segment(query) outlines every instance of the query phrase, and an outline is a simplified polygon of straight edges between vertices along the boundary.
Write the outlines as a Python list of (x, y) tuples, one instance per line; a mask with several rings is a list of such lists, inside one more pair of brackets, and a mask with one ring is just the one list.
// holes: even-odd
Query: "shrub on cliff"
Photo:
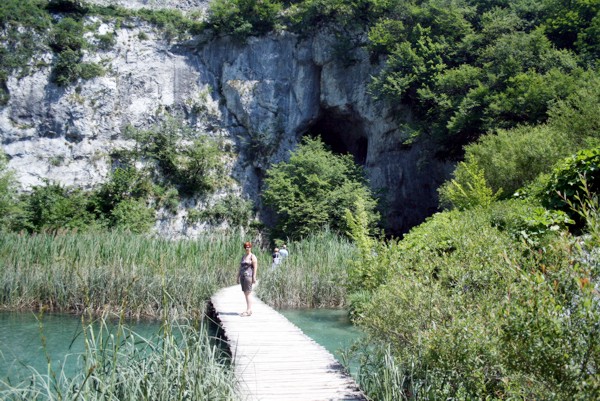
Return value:
[[(133, 139), (137, 142), (137, 148), (131, 152), (123, 151), (124, 156), (130, 157), (134, 160), (151, 162), (146, 169), (150, 175), (156, 175), (155, 167), (159, 169), (167, 183), (176, 186), (181, 193), (188, 194), (212, 194), (217, 190), (224, 187), (228, 180), (226, 160), (229, 156), (229, 152), (223, 149), (222, 143), (217, 139), (196, 131), (187, 126), (181, 121), (171, 118), (148, 130), (129, 129), (126, 135)], [(156, 181), (160, 178), (155, 176)]]
[(89, 199), (86, 193), (79, 189), (64, 187), (55, 183), (46, 182), (45, 185), (37, 186), (33, 187), (32, 194), (24, 195), (23, 199), (25, 212), (25, 218), (22, 224), (25, 229), (35, 232), (40, 232), (44, 231), (53, 232), (60, 230), (87, 230), (95, 225), (94, 215), (88, 211), (88, 205)]
[(259, 35), (267, 33), (274, 29), (278, 14), (282, 8), (281, 2), (274, 0), (216, 0), (211, 3), (209, 8), (207, 25), (215, 30), (218, 34), (225, 35), (231, 35), (241, 38), (245, 38), (251, 35)]
[(13, 219), (19, 210), (19, 206), (17, 200), (16, 184), (12, 172), (8, 169), (6, 157), (3, 152), (0, 152), (0, 232), (7, 230), (13, 223)]

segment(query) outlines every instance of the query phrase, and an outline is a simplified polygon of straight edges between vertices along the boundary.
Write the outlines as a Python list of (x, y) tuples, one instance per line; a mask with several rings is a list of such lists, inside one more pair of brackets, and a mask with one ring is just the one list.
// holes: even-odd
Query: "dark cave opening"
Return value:
[(318, 118), (307, 130), (307, 134), (313, 137), (320, 137), (325, 144), (329, 147), (331, 151), (337, 154), (345, 154), (349, 153), (353, 156), (356, 163), (364, 166), (366, 164), (368, 149), (368, 138), (364, 135), (363, 123), (361, 119), (354, 116), (350, 113), (333, 110), (322, 110)]

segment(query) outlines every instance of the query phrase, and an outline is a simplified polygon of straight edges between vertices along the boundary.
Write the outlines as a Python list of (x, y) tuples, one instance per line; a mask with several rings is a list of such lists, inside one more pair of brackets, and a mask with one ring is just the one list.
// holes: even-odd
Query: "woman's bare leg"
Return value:
[(252, 313), (251, 306), (252, 308), (251, 296), (251, 292), (249, 291), (245, 292), (244, 293), (245, 297), (247, 306), (246, 312), (249, 314)]

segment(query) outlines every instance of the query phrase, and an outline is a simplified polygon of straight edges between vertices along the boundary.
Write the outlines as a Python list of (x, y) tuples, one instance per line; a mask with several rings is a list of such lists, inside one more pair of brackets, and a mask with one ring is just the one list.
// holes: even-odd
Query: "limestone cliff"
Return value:
[[(117, 147), (129, 146), (122, 134), (127, 125), (143, 128), (153, 126), (165, 112), (181, 114), (195, 127), (210, 135), (225, 137), (237, 148), (239, 154), (232, 173), (239, 186), (237, 191), (254, 200), (259, 201), (262, 174), (271, 163), (283, 160), (306, 133), (318, 134), (336, 151), (352, 153), (357, 161), (364, 165), (373, 188), (383, 190), (386, 205), (385, 224), (392, 232), (399, 233), (420, 222), (436, 209), (436, 188), (448, 174), (449, 166), (429, 155), (424, 144), (403, 145), (407, 138), (401, 127), (411, 116), (371, 98), (367, 89), (369, 77), (376, 68), (362, 49), (355, 49), (350, 63), (335, 56), (333, 36), (324, 31), (306, 39), (287, 32), (249, 39), (245, 44), (230, 38), (197, 38), (181, 43), (169, 43), (151, 27), (141, 23), (121, 28), (99, 23), (100, 32), (116, 31), (116, 42), (110, 49), (87, 54), (86, 60), (102, 64), (107, 72), (104, 76), (58, 88), (50, 79), (51, 53), (41, 56), (48, 62), (32, 65), (31, 73), (25, 76), (14, 74), (7, 82), (10, 100), (0, 111), (0, 135), (4, 149), (23, 189), (42, 183), (43, 179), (89, 188), (105, 180), (111, 167), (109, 153)], [(165, 216), (155, 227), (160, 234), (173, 236), (194, 236), (202, 227), (184, 225), (185, 208), (174, 216)], [(186, 4), (197, 7), (204, 2), (190, 0)], [(124, 1), (129, 4), (148, 3), (141, 1)]]

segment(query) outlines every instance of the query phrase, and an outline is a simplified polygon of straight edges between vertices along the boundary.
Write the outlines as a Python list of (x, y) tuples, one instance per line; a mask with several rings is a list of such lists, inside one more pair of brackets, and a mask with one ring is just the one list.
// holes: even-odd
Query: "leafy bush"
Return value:
[(473, 158), (467, 158), (467, 162), (460, 162), (453, 174), (454, 178), (444, 184), (438, 189), (441, 205), (450, 208), (455, 208), (462, 210), (478, 206), (488, 207), (500, 196), (502, 189), (500, 188), (496, 193), (488, 186), (485, 178), (483, 169), (478, 166), (477, 161)]
[[(378, 343), (390, 344), (384, 376), (397, 378), (393, 381), (367, 382), (371, 394), (383, 394), (380, 399), (390, 399), (384, 395), (400, 392), (404, 398), (445, 399), (450, 398), (460, 400), (495, 398), (506, 399), (591, 399), (598, 393), (600, 384), (595, 375), (600, 359), (600, 345), (595, 339), (600, 309), (594, 295), (594, 284), (600, 276), (596, 253), (590, 249), (598, 244), (593, 237), (587, 246), (584, 241), (553, 235), (547, 238), (545, 249), (533, 252), (520, 240), (511, 235), (510, 231), (518, 226), (519, 216), (508, 215), (511, 205), (503, 205), (501, 215), (483, 208), (439, 213), (411, 231), (398, 245), (396, 264), (389, 267), (393, 272), (388, 281), (374, 292), (369, 303), (363, 304), (359, 321)], [(372, 367), (366, 366), (367, 372), (379, 366), (377, 361), (370, 361)], [(491, 222), (499, 217), (506, 225), (502, 227)], [(364, 381), (373, 377), (365, 372)]]
[(146, 233), (151, 229), (155, 222), (155, 212), (146, 205), (143, 199), (127, 199), (118, 203), (112, 211), (111, 214), (113, 225), (114, 227), (135, 233)]
[(540, 248), (548, 244), (551, 239), (555, 237), (557, 233), (565, 229), (574, 222), (564, 211), (550, 210), (543, 207), (532, 198), (528, 199), (511, 199), (493, 203), (489, 209), (490, 217), (490, 221), (492, 225), (507, 233), (516, 240), (521, 240), (526, 242), (530, 246), (536, 248)]
[(200, 136), (192, 141), (192, 143), (181, 149), (181, 153), (177, 156), (175, 170), (175, 183), (179, 185), (184, 193), (210, 193), (224, 186), (227, 180), (226, 170), (223, 158), (227, 155), (221, 149), (217, 140), (204, 136)]
[(75, 51), (82, 49), (85, 46), (86, 42), (83, 36), (83, 22), (69, 17), (66, 17), (61, 19), (58, 23), (54, 25), (52, 33), (51, 32), (50, 46), (55, 52), (59, 53), (69, 49)]
[(119, 167), (113, 171), (108, 181), (102, 184), (94, 193), (92, 197), (93, 208), (98, 218), (104, 219), (111, 215), (113, 210), (123, 201), (130, 200), (147, 199), (153, 192), (152, 184), (147, 176), (133, 167)]
[(64, 17), (55, 25), (51, 34), (50, 46), (57, 54), (57, 58), (53, 69), (52, 80), (61, 86), (65, 86), (79, 79), (90, 79), (101, 75), (105, 72), (102, 67), (95, 63), (82, 63), (83, 55), (82, 49), (89, 45), (83, 36), (84, 28), (83, 22), (69, 17)]
[(180, 121), (170, 119), (150, 130), (131, 130), (127, 135), (136, 140), (137, 148), (131, 155), (134, 159), (141, 158), (155, 162), (165, 177), (183, 193), (190, 194), (208, 194), (224, 186), (227, 181), (227, 171), (224, 162), (227, 156), (226, 152), (221, 150), (218, 139), (199, 134), (187, 127)]
[[(359, 292), (364, 293), (371, 292), (387, 281), (393, 269), (397, 255), (392, 251), (398, 247), (394, 240), (388, 242), (375, 240), (372, 236), (372, 228), (369, 213), (365, 208), (364, 200), (358, 199), (355, 204), (354, 213), (347, 209), (345, 217), (348, 228), (347, 234), (357, 245), (359, 252), (359, 257), (351, 259), (348, 263), (348, 289), (351, 294)], [(360, 306), (356, 304), (365, 298), (358, 295), (354, 297), (354, 304), (351, 309), (359, 310)]]
[(265, 203), (272, 207), (277, 216), (276, 237), (300, 238), (327, 226), (343, 234), (349, 231), (345, 216), (346, 210), (354, 211), (357, 200), (363, 201), (369, 225), (375, 224), (380, 219), (375, 210), (376, 200), (367, 185), (361, 167), (355, 164), (351, 155), (336, 155), (328, 150), (320, 139), (311, 139), (306, 137), (298, 148), (291, 153), (289, 161), (276, 164), (267, 171), (265, 181), (266, 188), (262, 194)]
[(274, 29), (277, 17), (281, 9), (281, 3), (276, 0), (216, 0), (210, 3), (207, 22), (208, 26), (214, 29), (216, 33), (223, 35), (232, 35), (243, 39), (251, 35), (259, 35), (264, 34)]
[(600, 189), (600, 147), (583, 150), (572, 156), (567, 158), (560, 162), (551, 175), (543, 191), (540, 195), (543, 203), (550, 208), (563, 210), (579, 221), (576, 210), (573, 210), (571, 206), (579, 203), (579, 200), (585, 199), (585, 194), (596, 195)]
[(25, 196), (23, 200), (24, 204), (25, 214), (24, 228), (34, 232), (49, 231), (53, 232), (64, 229), (77, 230), (84, 230), (89, 229), (94, 226), (94, 215), (88, 211), (89, 199), (87, 195), (82, 191), (78, 189), (68, 189), (58, 184), (47, 182), (45, 186), (34, 186), (31, 194)]
[(219, 224), (225, 222), (231, 227), (247, 227), (252, 216), (252, 202), (244, 199), (238, 195), (228, 194), (211, 207), (201, 212), (195, 219), (201, 220), (199, 219), (205, 220), (212, 224)]
[(468, 145), (465, 149), (467, 159), (475, 161), (485, 171), (485, 179), (494, 190), (503, 189), (505, 196), (512, 196), (517, 190), (533, 181), (541, 173), (549, 172), (558, 159), (567, 155), (571, 146), (567, 136), (548, 125), (542, 125), (534, 127), (524, 126), (509, 130), (501, 130), (496, 133), (483, 136), (478, 142)]
[(53, 70), (52, 80), (60, 86), (66, 86), (80, 78), (85, 80), (104, 75), (104, 69), (99, 65), (95, 63), (85, 63), (81, 62), (82, 57), (80, 52), (68, 49), (58, 54), (59, 55)]
[(4, 153), (0, 151), (0, 232), (6, 231), (15, 223), (14, 219), (19, 212), (20, 208), (18, 201), (16, 186), (16, 182), (13, 175), (13, 172), (8, 169), (6, 157)]

